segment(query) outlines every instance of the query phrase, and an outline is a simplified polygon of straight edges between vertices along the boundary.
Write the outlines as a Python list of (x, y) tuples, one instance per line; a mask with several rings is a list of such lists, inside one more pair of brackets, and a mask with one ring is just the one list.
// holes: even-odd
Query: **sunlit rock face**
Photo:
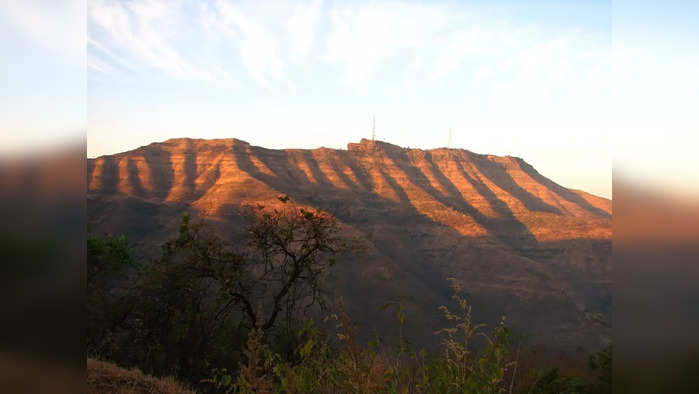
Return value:
[(602, 347), (610, 338), (611, 201), (581, 191), (567, 189), (546, 178), (520, 158), (483, 155), (460, 149), (407, 149), (384, 142), (367, 140), (348, 144), (348, 149), (276, 150), (261, 148), (236, 139), (205, 140), (174, 139), (122, 153), (88, 160), (87, 174), (89, 231), (97, 233), (124, 233), (144, 255), (158, 255), (158, 244), (176, 232), (182, 213), (188, 211), (232, 234), (243, 225), (236, 210), (247, 204), (279, 205), (278, 195), (288, 195), (296, 203), (326, 210), (338, 218), (347, 234), (361, 241), (362, 252), (346, 257), (330, 276), (335, 295), (342, 296), (367, 336), (376, 330), (390, 336), (396, 325), (392, 316), (379, 308), (391, 298), (404, 297), (408, 313), (407, 332), (417, 343), (434, 344), (437, 340), (433, 332), (444, 324), (436, 307), (450, 303), (447, 277), (459, 280), (472, 304), (476, 321), (494, 324), (502, 314), (515, 329), (528, 335), (530, 343), (547, 342), (566, 349)]

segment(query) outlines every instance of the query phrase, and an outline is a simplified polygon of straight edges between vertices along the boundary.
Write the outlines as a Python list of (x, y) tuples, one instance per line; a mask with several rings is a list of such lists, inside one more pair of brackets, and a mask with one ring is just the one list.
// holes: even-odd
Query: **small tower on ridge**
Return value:
[(452, 147), (452, 130), (453, 129), (449, 128), (448, 142), (448, 146), (447, 146), (450, 150)]
[(372, 141), (375, 141), (376, 136), (375, 119), (375, 114), (373, 115), (372, 124)]

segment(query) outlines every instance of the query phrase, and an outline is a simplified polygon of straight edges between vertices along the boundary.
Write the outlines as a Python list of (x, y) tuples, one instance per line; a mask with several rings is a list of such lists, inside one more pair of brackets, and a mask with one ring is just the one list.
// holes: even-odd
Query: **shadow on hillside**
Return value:
[(559, 185), (537, 172), (533, 167), (522, 160), (518, 159), (521, 169), (535, 180), (549, 189), (562, 198), (570, 202), (579, 206), (588, 212), (602, 218), (611, 218), (610, 214), (598, 208), (593, 206), (581, 196)]
[[(509, 255), (491, 263), (483, 254), (488, 251), (479, 247), (483, 240), (465, 237), (452, 228), (421, 214), (411, 202), (401, 183), (379, 163), (375, 163), (377, 172), (398, 198), (397, 202), (373, 193), (374, 181), (370, 175), (350, 152), (334, 151), (322, 166), (318, 161), (323, 152), (270, 150), (247, 146), (248, 153), (238, 151), (229, 153), (241, 171), (279, 191), (289, 195), (294, 201), (327, 210), (358, 231), (373, 244), (368, 257), (350, 260), (353, 264), (337, 264), (341, 275), (333, 281), (337, 294), (353, 295), (350, 313), (365, 319), (364, 325), (388, 333), (396, 326), (392, 314), (379, 311), (379, 304), (396, 297), (415, 297), (411, 304), (413, 316), (420, 316), (408, 328), (411, 336), (436, 340), (434, 329), (444, 325), (435, 307), (451, 303), (447, 276), (456, 276), (471, 293), (477, 320), (492, 325), (502, 313), (508, 313), (514, 322), (528, 324), (531, 331), (544, 330), (538, 335), (545, 335), (554, 328), (544, 326), (542, 322), (551, 322), (553, 310), (567, 310), (571, 301), (563, 297), (552, 297), (534, 302), (521, 298), (513, 289), (477, 287), (484, 284), (507, 286), (514, 280), (505, 276), (515, 273), (533, 289), (546, 281), (546, 271), (566, 269), (550, 264), (545, 255), (539, 263), (510, 269), (505, 266), (514, 262), (523, 262)], [(575, 241), (551, 245), (540, 245), (529, 231), (512, 213), (505, 202), (498, 198), (481, 179), (476, 179), (464, 168), (458, 168), (459, 174), (471, 183), (500, 217), (490, 218), (468, 203), (427, 152), (428, 162), (444, 193), (432, 186), (427, 177), (402, 152), (393, 158), (396, 168), (430, 196), (445, 206), (470, 216), (488, 231), (491, 237), (513, 247), (565, 249)], [(112, 225), (113, 232), (129, 234), (130, 230), (138, 230), (141, 237), (145, 231), (172, 236), (176, 231), (177, 214), (185, 211), (185, 204), (167, 209), (168, 227), (153, 223), (164, 214), (163, 209), (144, 205), (135, 199), (121, 206), (110, 206), (110, 216), (94, 226)], [(143, 194), (165, 199), (174, 185), (174, 173), (169, 152), (155, 144), (142, 151), (155, 191)], [(191, 198), (196, 196), (197, 157), (193, 150), (184, 159), (185, 186)], [(105, 157), (105, 171), (101, 179), (105, 189), (99, 191), (105, 194), (115, 193), (118, 182), (118, 171), (113, 157)], [(492, 169), (479, 171), (487, 178), (504, 189), (511, 180)], [(530, 200), (525, 205), (546, 212), (552, 211), (523, 189), (514, 195)], [(206, 184), (213, 185), (220, 174), (214, 167), (200, 188), (202, 192), (206, 190)], [(271, 170), (271, 175), (262, 171), (251, 160), (250, 153)], [(146, 222), (154, 225), (136, 229), (132, 220)], [(140, 182), (131, 184), (134, 190), (144, 190)], [(236, 206), (231, 202), (221, 208), (225, 212)], [(301, 162), (308, 167), (309, 176), (300, 167)], [(516, 309), (526, 311), (529, 315), (515, 313)], [(136, 166), (129, 161), (129, 174)], [(558, 315), (570, 319), (569, 313)], [(94, 162), (88, 173), (94, 172)], [(568, 326), (578, 322), (567, 321)], [(104, 201), (105, 206), (114, 202)]]
[[(434, 232), (456, 244), (463, 237), (450, 227), (435, 222), (421, 214), (412, 206), (406, 193), (394, 178), (381, 169), (379, 170), (389, 186), (399, 198), (399, 203), (362, 190), (372, 184), (367, 173), (357, 170), (358, 164), (348, 164), (360, 186), (349, 179), (347, 175), (342, 176), (337, 163), (329, 164), (338, 177), (348, 188), (338, 187), (331, 181), (310, 152), (282, 152), (286, 157), (282, 160), (278, 157), (272, 159), (266, 154), (279, 155), (278, 151), (268, 151), (253, 148), (251, 153), (276, 175), (270, 175), (258, 170), (248, 155), (238, 153), (235, 157), (238, 167), (253, 177), (277, 190), (282, 190), (296, 202), (317, 207), (330, 212), (343, 222), (351, 226), (372, 242), (377, 254), (371, 258), (380, 261), (395, 279), (396, 274), (400, 279), (386, 280), (376, 277), (362, 278), (361, 273), (348, 269), (343, 276), (361, 275), (353, 280), (344, 280), (338, 283), (340, 294), (353, 294), (364, 301), (355, 302), (355, 306), (362, 305), (356, 316), (367, 316), (366, 307), (373, 304), (377, 311), (369, 311), (368, 326), (374, 326), (373, 320), (381, 321), (385, 317), (378, 311), (378, 305), (397, 296), (408, 297), (414, 294), (421, 294), (433, 306), (449, 303), (448, 283), (440, 267), (433, 265), (431, 257), (420, 250), (422, 241), (410, 240), (410, 230), (399, 234), (376, 231), (374, 224), (361, 219), (368, 217), (381, 217), (381, 221), (398, 226), (412, 226)], [(303, 160), (318, 184), (311, 180), (301, 171), (273, 166), (273, 162), (286, 162), (291, 167)], [(397, 250), (394, 246), (397, 239), (402, 243), (416, 245), (416, 250)], [(415, 327), (421, 331), (420, 337), (432, 337), (433, 327)], [(319, 199), (308, 191), (317, 191), (323, 189), (323, 198)], [(415, 284), (415, 288), (405, 289), (398, 285), (405, 282)], [(439, 318), (435, 308), (434, 313), (426, 312), (437, 323)], [(444, 290), (435, 295), (435, 288)], [(359, 209), (369, 210), (357, 215)], [(364, 205), (356, 204), (360, 198)], [(391, 325), (390, 319), (384, 324)], [(225, 206), (223, 210), (231, 209)]]
[(486, 199), (495, 212), (499, 214), (500, 218), (489, 218), (465, 200), (463, 196), (456, 187), (433, 161), (430, 152), (426, 152), (425, 158), (431, 166), (432, 172), (444, 190), (448, 192), (448, 198), (444, 198), (442, 193), (435, 189), (419, 168), (409, 164), (410, 160), (402, 150), (399, 154), (399, 160), (394, 160), (394, 164), (404, 173), (416, 181), (418, 185), (435, 199), (446, 206), (470, 216), (480, 225), (487, 230), (489, 234), (509, 246), (519, 249), (536, 245), (536, 239), (526, 227), (512, 213), (506, 204), (502, 201), (480, 181), (476, 181), (465, 172), (458, 161), (457, 163), (460, 174)]
[[(458, 253), (467, 253), (471, 241), (449, 226), (435, 221), (420, 213), (412, 204), (407, 193), (398, 181), (379, 163), (375, 169), (398, 198), (397, 202), (366, 191), (360, 185), (372, 186), (371, 179), (349, 155), (344, 157), (346, 166), (351, 169), (358, 183), (353, 182), (340, 168), (339, 164), (330, 160), (326, 166), (336, 174), (330, 174), (325, 166), (325, 172), (310, 151), (294, 152), (282, 152), (251, 148), (250, 153), (270, 170), (272, 174), (261, 172), (246, 153), (235, 155), (237, 165), (256, 179), (289, 195), (294, 201), (327, 210), (371, 240), (397, 283), (414, 283), (416, 288), (407, 289), (393, 286), (393, 280), (376, 277), (362, 277), (343, 282), (341, 293), (353, 295), (364, 308), (397, 296), (418, 295), (423, 298), (417, 303), (424, 306), (450, 304), (450, 294), (446, 276), (457, 276), (468, 290), (471, 281), (477, 283), (485, 278), (464, 275), (477, 267), (467, 268), (463, 273), (457, 265), (467, 263)], [(461, 167), (460, 172), (488, 201), (501, 218), (488, 218), (467, 202), (455, 186), (433, 162), (433, 170), (448, 196), (444, 195), (434, 188), (422, 172), (399, 157), (393, 164), (433, 198), (448, 207), (469, 215), (489, 231), (491, 236), (516, 249), (539, 247), (536, 239), (512, 213), (504, 202), (494, 195), (481, 180), (474, 179)], [(489, 323), (494, 323), (505, 309), (513, 311), (512, 305), (523, 305), (521, 301), (506, 292), (496, 298), (495, 293), (481, 289), (474, 293), (472, 300), (480, 309), (479, 316)], [(550, 310), (564, 311), (570, 301), (550, 299), (535, 307), (524, 308), (532, 319), (551, 322)], [(433, 330), (437, 326), (417, 324), (411, 328), (433, 339)], [(307, 165), (313, 181), (301, 171), (292, 169), (301, 161)], [(391, 227), (390, 233), (377, 229), (377, 223), (387, 223)], [(454, 249), (450, 251), (440, 251), (440, 257), (434, 256), (434, 247)], [(310, 194), (309, 190), (324, 192), (322, 199)], [(361, 217), (381, 217), (378, 221), (362, 221)], [(453, 261), (441, 261), (450, 253), (456, 253)], [(347, 188), (332, 182), (328, 177), (339, 179)], [(483, 270), (485, 277), (501, 271)], [(396, 245), (410, 245), (409, 251), (394, 247)], [(410, 231), (400, 232), (402, 226), (411, 226)], [(348, 270), (345, 274), (351, 277), (357, 273)], [(439, 325), (440, 317), (435, 313), (435, 323)], [(564, 315), (572, 320), (571, 310)], [(365, 209), (360, 215), (355, 215), (358, 209)], [(516, 319), (525, 319), (524, 315), (517, 314)], [(361, 315), (367, 315), (367, 310), (360, 310)], [(383, 318), (370, 314), (374, 320)], [(420, 314), (431, 313), (423, 309)], [(277, 163), (287, 163), (284, 167)]]
[(561, 214), (560, 209), (545, 202), (541, 199), (519, 186), (501, 164), (493, 162), (482, 156), (471, 153), (467, 153), (471, 161), (478, 171), (481, 174), (500, 188), (507, 191), (520, 201), (528, 210), (533, 211), (545, 212), (557, 214)]
[(99, 175), (99, 185), (98, 190), (103, 193), (108, 194), (113, 194), (117, 192), (118, 182), (118, 170), (114, 156), (105, 156), (88, 162), (88, 185), (97, 167), (97, 162), (101, 160), (102, 164), (101, 172)]
[(132, 158), (128, 158), (127, 165), (127, 171), (131, 188), (136, 196), (141, 197), (146, 197), (146, 192), (144, 188), (138, 175), (138, 169), (135, 162)]
[(153, 189), (148, 195), (161, 199), (165, 199), (168, 195), (174, 183), (174, 172), (171, 160), (171, 156), (169, 152), (164, 149), (159, 145), (152, 145), (142, 150), (144, 159), (150, 173), (150, 178)]
[(197, 177), (197, 155), (192, 143), (192, 141), (188, 139), (186, 142), (186, 146), (184, 154), (184, 175), (185, 173), (184, 185), (186, 189), (187, 194), (190, 198), (194, 199), (198, 197), (195, 193), (196, 191), (195, 181)]

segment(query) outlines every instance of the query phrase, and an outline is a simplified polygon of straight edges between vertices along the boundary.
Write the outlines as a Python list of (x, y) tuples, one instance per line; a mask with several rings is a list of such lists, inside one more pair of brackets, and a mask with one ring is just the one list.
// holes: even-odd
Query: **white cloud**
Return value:
[(265, 86), (270, 87), (271, 81), (281, 79), (284, 62), (279, 56), (277, 50), (277, 37), (261, 23), (256, 22), (250, 14), (246, 14), (242, 10), (223, 0), (219, 0), (216, 4), (218, 13), (207, 18), (211, 26), (234, 41), (238, 46), (243, 64), (250, 73), (252, 77)]
[(299, 65), (308, 70), (325, 67), (357, 92), (366, 94), (371, 79), (385, 70), (391, 78), (403, 79), (405, 84), (431, 77), (447, 80), (454, 78), (467, 83), (480, 83), (483, 96), (515, 107), (529, 95), (537, 96), (534, 101), (548, 98), (551, 91), (566, 83), (580, 87), (570, 80), (587, 81), (598, 87), (603, 82), (594, 82), (602, 61), (593, 58), (605, 51), (595, 40), (571, 29), (560, 28), (556, 30), (509, 19), (503, 14), (465, 5), (402, 2), (342, 3), (326, 3), (316, 0), (296, 4), (278, 3), (273, 5), (241, 1), (215, 0), (193, 6), (186, 0), (145, 0), (141, 1), (89, 0), (89, 19), (92, 24), (87, 48), (105, 64), (91, 60), (92, 69), (107, 69), (103, 66), (111, 63), (114, 69), (134, 70), (144, 65), (174, 78), (211, 80), (228, 79), (242, 68), (255, 81), (269, 90), (276, 91), (283, 87), (293, 86)]
[(315, 37), (317, 26), (320, 20), (322, 7), (322, 0), (313, 0), (305, 4), (299, 4), (295, 6), (289, 19), (286, 24), (286, 30), (291, 36), (294, 48), (300, 55), (307, 55)]
[(434, 75), (438, 77), (442, 77), (448, 74), (459, 66), (468, 55), (472, 54), (480, 49), (481, 41), (485, 39), (476, 29), (455, 33), (441, 50), (441, 52), (436, 58), (434, 62)]
[(87, 64), (88, 68), (92, 69), (100, 73), (108, 75), (115, 75), (116, 71), (111, 65), (107, 64), (97, 57), (93, 55), (87, 55)]
[(90, 0), (88, 7), (89, 19), (105, 33), (105, 43), (98, 39), (93, 31), (89, 31), (89, 41), (103, 48), (107, 46), (115, 47), (124, 52), (128, 53), (139, 62), (179, 79), (210, 79), (211, 76), (207, 70), (198, 67), (186, 60), (187, 56), (178, 50), (178, 24), (186, 23), (186, 18), (180, 14), (181, 9), (178, 3), (152, 0), (144, 2), (122, 2), (99, 0)]
[[(330, 30), (327, 36), (327, 46), (323, 58), (331, 64), (345, 68), (351, 84), (360, 92), (367, 92), (370, 79), (385, 68), (392, 70), (392, 74), (406, 76), (404, 83), (410, 84), (416, 76), (429, 76), (448, 79), (456, 76), (461, 80), (479, 81), (486, 77), (493, 80), (490, 87), (495, 95), (501, 97), (516, 91), (519, 100), (523, 94), (546, 92), (556, 88), (570, 76), (585, 80), (595, 67), (594, 62), (584, 58), (588, 53), (601, 54), (605, 51), (591, 38), (571, 29), (552, 30), (521, 22), (515, 23), (504, 16), (494, 16), (474, 7), (465, 6), (457, 7), (440, 4), (421, 4), (396, 2), (342, 6), (330, 10)], [(410, 69), (411, 73), (400, 73), (404, 69)], [(578, 65), (577, 60), (585, 60)]]
[(490, 92), (489, 99), (490, 108), (494, 110), (505, 108), (509, 116), (521, 115), (529, 118), (552, 117), (572, 120), (571, 116), (586, 117), (593, 113), (598, 117), (609, 103), (604, 101), (609, 82), (610, 63), (609, 56), (610, 46), (591, 39), (575, 31), (569, 31), (550, 36), (540, 32), (535, 34), (530, 42), (516, 47), (506, 61), (497, 67), (495, 72), (509, 77), (495, 82)]
[[(89, 22), (88, 51), (95, 51), (95, 57), (102, 58), (103, 63), (111, 62), (117, 68), (143, 72), (154, 70), (176, 79), (213, 81), (223, 79), (230, 80), (233, 70), (241, 66), (259, 83), (272, 89), (275, 84), (284, 83), (283, 73), (286, 62), (280, 51), (279, 41), (285, 36), (270, 13), (254, 13), (264, 7), (246, 6), (222, 0), (194, 5), (190, 1), (178, 0), (146, 0), (142, 1), (88, 0), (88, 18)], [(315, 30), (306, 23), (317, 19), (320, 3), (316, 1), (297, 11), (295, 24), (298, 28), (293, 36), (300, 50), (306, 52)], [(97, 62), (92, 62), (93, 69), (97, 69)]]
[(375, 72), (389, 59), (412, 49), (419, 48), (428, 49), (438, 32), (444, 25), (448, 15), (443, 7), (417, 5), (408, 3), (373, 3), (364, 5), (347, 7), (336, 9), (331, 12), (332, 29), (328, 36), (325, 60), (346, 65), (356, 87), (360, 90), (366, 90), (366, 85), (371, 74)]
[[(127, 61), (120, 56), (116, 54), (111, 50), (88, 36), (87, 41), (88, 46), (96, 49), (102, 54), (107, 56), (111, 61), (116, 63), (119, 66), (125, 69), (130, 71), (134, 71), (133, 65), (132, 65)], [(98, 59), (98, 57), (93, 54), (92, 51), (88, 51), (88, 66), (90, 66), (90, 59)], [(113, 70), (112, 66), (109, 67)]]

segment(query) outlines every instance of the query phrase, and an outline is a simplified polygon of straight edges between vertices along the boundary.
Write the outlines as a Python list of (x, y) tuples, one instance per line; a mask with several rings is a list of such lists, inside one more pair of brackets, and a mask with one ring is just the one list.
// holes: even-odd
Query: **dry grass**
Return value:
[(192, 391), (185, 388), (171, 377), (163, 378), (158, 378), (146, 375), (137, 369), (126, 370), (108, 362), (88, 359), (86, 367), (87, 389), (87, 394), (107, 393), (120, 394), (153, 393), (192, 393)]

